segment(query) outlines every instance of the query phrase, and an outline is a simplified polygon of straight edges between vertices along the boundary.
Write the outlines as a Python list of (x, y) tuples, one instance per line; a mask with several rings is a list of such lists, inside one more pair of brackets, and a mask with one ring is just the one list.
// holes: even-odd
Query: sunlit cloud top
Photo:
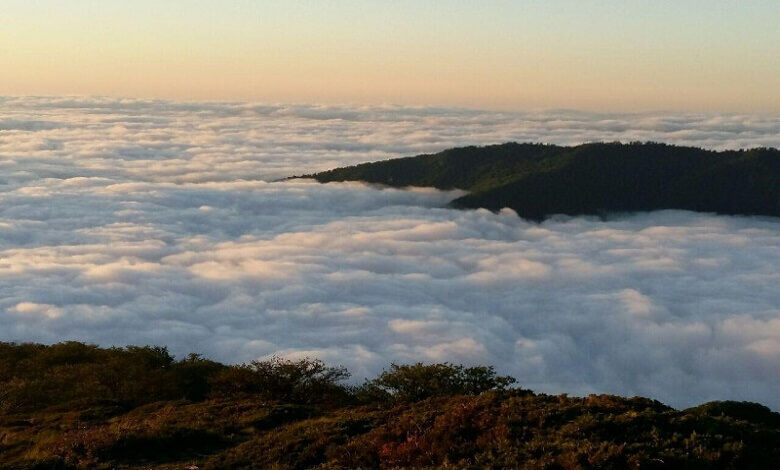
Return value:
[(655, 140), (713, 148), (780, 147), (780, 116), (690, 113), (504, 112), (397, 106), (263, 105), (90, 98), (0, 97), (0, 341), (56, 342), (69, 339), (105, 345), (166, 344), (177, 357), (196, 351), (216, 360), (242, 362), (277, 354), (289, 357), (312, 356), (350, 368), (357, 380), (375, 375), (388, 364), (424, 361), (495, 365), (498, 371), (518, 377), (523, 387), (545, 393), (647, 395), (679, 408), (716, 399), (749, 400), (780, 408), (780, 220), (670, 211), (626, 215), (608, 219), (555, 217), (540, 224), (525, 221), (511, 212), (461, 211), (444, 207), (458, 192), (382, 189), (356, 183), (320, 185), (307, 180), (273, 181), (286, 176), (374, 160), (437, 151), (450, 146), (513, 140), (570, 143), (598, 140)]
[(186, 0), (155, 1), (3, 0), (0, 25), (0, 94), (72, 94), (288, 102), (433, 104), (483, 108), (568, 108), (633, 111), (654, 109), (777, 113), (780, 109), (780, 27), (780, 3), (774, 0), (625, 2), (621, 0), (585, 1), (355, 1), (349, 0), (309, 2)]

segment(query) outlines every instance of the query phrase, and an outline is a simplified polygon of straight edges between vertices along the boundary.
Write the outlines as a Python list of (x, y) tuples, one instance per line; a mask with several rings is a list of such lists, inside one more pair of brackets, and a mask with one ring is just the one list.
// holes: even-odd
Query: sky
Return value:
[(777, 290), (780, 241), (777, 218), (731, 217), (675, 211), (615, 215), (605, 220), (589, 217), (556, 217), (536, 225), (509, 212), (459, 211), (447, 207), (455, 192), (382, 189), (356, 184), (326, 184), (279, 178), (357, 163), (439, 151), (449, 147), (514, 141), (571, 144), (593, 141), (659, 141), (718, 150), (780, 145), (780, 1), (591, 1), (425, 1), (3, 0), (0, 10), (0, 341), (86, 341), (103, 345), (162, 344), (179, 356), (193, 351), (230, 363), (272, 356), (311, 356), (349, 367), (357, 379), (374, 375), (392, 361), (491, 364), (538, 392), (643, 394), (680, 407), (715, 399), (752, 400), (780, 409), (780, 295)]
[(473, 1), (341, 0), (336, 1), (152, 0), (116, 1), (108, 0), (3, 0), (0, 20), (0, 95), (96, 95), (196, 100), (230, 100), (270, 102), (430, 105), (506, 110), (549, 108), (619, 111), (656, 110), (777, 114), (780, 110), (780, 5), (776, 0), (660, 0), (651, 2), (616, 0)]

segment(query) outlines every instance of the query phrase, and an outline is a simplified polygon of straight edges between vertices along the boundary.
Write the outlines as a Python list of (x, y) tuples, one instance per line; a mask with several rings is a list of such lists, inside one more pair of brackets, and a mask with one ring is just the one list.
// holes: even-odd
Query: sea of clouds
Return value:
[(545, 392), (606, 393), (650, 396), (680, 407), (715, 399), (752, 400), (780, 409), (780, 219), (731, 217), (677, 211), (616, 215), (610, 219), (557, 217), (537, 225), (508, 212), (456, 211), (445, 207), (457, 194), (428, 189), (402, 190), (372, 188), (359, 184), (319, 184), (304, 180), (278, 182), (279, 178), (360, 162), (435, 151), (458, 145), (524, 141), (572, 144), (597, 140), (653, 140), (719, 149), (780, 145), (780, 116), (673, 114), (601, 114), (567, 111), (503, 113), (437, 108), (186, 103), (98, 98), (0, 97), (0, 340), (53, 342), (76, 339), (106, 345), (163, 344), (179, 355), (195, 351), (226, 362), (241, 362), (276, 354), (319, 357), (329, 363), (348, 366), (357, 380), (373, 375), (393, 361), (445, 361), (496, 365), (499, 372), (515, 375), (523, 387)]

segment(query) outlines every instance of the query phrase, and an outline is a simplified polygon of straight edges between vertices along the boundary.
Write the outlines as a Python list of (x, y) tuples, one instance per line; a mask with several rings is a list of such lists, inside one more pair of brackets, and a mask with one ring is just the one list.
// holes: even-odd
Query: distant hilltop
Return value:
[(452, 206), (460, 208), (484, 208), (497, 211), (508, 206), (524, 218), (540, 220), (554, 214), (579, 215), (674, 209), (737, 215), (780, 216), (780, 149), (769, 148), (729, 151), (716, 151), (657, 143), (591, 143), (574, 146), (564, 146), (528, 143), (507, 143), (480, 147), (474, 146), (449, 149), (442, 152), (356, 165), (304, 176), (321, 182), (360, 181), (396, 187), (429, 187), (466, 190), (468, 194), (451, 202)]

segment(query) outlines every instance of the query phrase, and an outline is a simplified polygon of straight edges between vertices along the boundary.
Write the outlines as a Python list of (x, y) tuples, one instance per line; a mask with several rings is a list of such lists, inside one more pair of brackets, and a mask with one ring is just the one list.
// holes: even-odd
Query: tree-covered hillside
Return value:
[(780, 216), (780, 150), (763, 148), (719, 152), (655, 143), (595, 143), (569, 147), (550, 145), (508, 143), (481, 147), (454, 148), (435, 154), (389, 160), (336, 169), (306, 176), (322, 182), (343, 181), (361, 181), (398, 187), (427, 186), (443, 189), (463, 189), (470, 193), (452, 202), (455, 207), (499, 210), (507, 206), (523, 217), (537, 220), (553, 214), (601, 214), (619, 212), (679, 209), (727, 214)]
[(79, 468), (208, 469), (400, 468), (651, 469), (780, 469), (780, 415), (757, 403), (712, 402), (680, 412), (651, 399), (593, 395), (584, 398), (538, 394), (514, 387), (515, 379), (498, 375), (489, 367), (466, 367), (449, 364), (391, 366), (382, 374), (359, 385), (345, 385), (348, 371), (313, 360), (274, 359), (229, 367), (193, 354), (177, 361), (162, 347), (103, 348), (73, 342), (50, 345), (0, 343), (0, 469), (75, 469)]

